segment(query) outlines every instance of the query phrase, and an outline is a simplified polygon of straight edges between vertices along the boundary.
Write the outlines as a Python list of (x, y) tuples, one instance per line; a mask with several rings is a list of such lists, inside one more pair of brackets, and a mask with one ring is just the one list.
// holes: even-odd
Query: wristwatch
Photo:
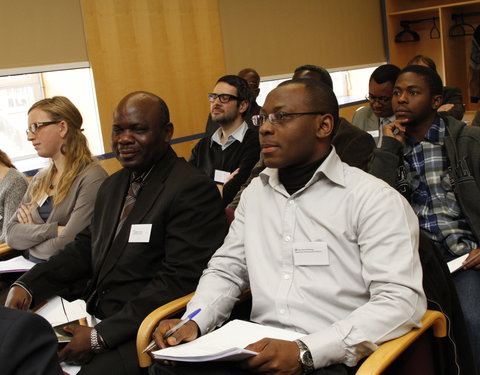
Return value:
[(91, 349), (94, 353), (98, 353), (102, 352), (105, 348), (105, 344), (104, 344), (103, 340), (94, 327), (91, 331), (90, 337)]
[(298, 360), (302, 367), (304, 375), (305, 374), (309, 374), (313, 372), (315, 370), (313, 361), (311, 353), (308, 347), (300, 340), (295, 340), (294, 342), (296, 343), (300, 351), (300, 352)]

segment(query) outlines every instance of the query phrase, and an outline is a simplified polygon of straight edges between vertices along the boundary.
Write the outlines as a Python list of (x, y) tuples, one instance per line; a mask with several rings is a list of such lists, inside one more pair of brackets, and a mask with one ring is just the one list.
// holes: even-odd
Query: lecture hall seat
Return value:
[[(432, 353), (428, 350), (430, 338), (430, 329), (434, 337), (446, 337), (446, 317), (439, 311), (427, 310), (422, 320), (422, 327), (413, 329), (401, 337), (388, 341), (383, 344), (363, 362), (356, 374), (361, 375), (379, 375), (388, 370), (390, 366), (395, 366), (397, 375), (405, 374), (412, 375), (416, 374), (427, 375), (434, 374), (434, 359)], [(137, 336), (137, 353), (140, 367), (148, 367), (153, 363), (149, 353), (141, 353), (150, 342), (153, 332), (159, 321), (174, 316), (179, 317), (194, 294), (193, 292), (185, 296), (168, 303), (156, 309), (145, 318), (140, 327)], [(240, 298), (240, 302), (250, 299), (250, 290), (243, 292)]]

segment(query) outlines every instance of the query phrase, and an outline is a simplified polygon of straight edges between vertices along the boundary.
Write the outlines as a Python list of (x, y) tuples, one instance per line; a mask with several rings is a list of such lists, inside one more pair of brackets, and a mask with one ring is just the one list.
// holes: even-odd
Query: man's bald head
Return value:
[(173, 126), (170, 122), (168, 107), (164, 101), (156, 95), (148, 92), (138, 91), (126, 95), (118, 104), (113, 114), (112, 135), (112, 149), (118, 159), (123, 166), (134, 171), (141, 172), (147, 170), (163, 156), (169, 147), (169, 143), (173, 134)]

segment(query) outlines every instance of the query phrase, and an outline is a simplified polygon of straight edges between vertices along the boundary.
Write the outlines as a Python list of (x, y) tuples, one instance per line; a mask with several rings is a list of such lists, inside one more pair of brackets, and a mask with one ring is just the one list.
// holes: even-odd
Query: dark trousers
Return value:
[(81, 370), (77, 375), (99, 375), (103, 374), (126, 375), (139, 375), (147, 373), (138, 366), (138, 363), (134, 340), (132, 340), (123, 344), (116, 348), (94, 356), (92, 360), (87, 364), (82, 366)]
[[(251, 373), (241, 369), (231, 362), (219, 362), (193, 363), (177, 363), (176, 366), (166, 366), (156, 361), (149, 369), (148, 374), (151, 375), (247, 375)], [(319, 369), (312, 373), (314, 375), (354, 375), (358, 367), (351, 368), (344, 365), (333, 365), (326, 368)]]

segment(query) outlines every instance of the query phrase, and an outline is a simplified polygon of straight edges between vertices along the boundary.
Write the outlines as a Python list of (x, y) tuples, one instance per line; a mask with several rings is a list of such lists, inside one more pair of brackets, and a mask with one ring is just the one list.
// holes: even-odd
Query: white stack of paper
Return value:
[(37, 309), (35, 312), (45, 318), (52, 326), (56, 326), (79, 319), (88, 317), (89, 315), (86, 310), (86, 303), (82, 300), (77, 300), (70, 302), (57, 296), (51, 299), (44, 305)]
[(259, 353), (243, 349), (250, 344), (258, 341), (266, 337), (277, 339), (290, 340), (294, 340), (306, 335), (305, 334), (287, 330), (265, 326), (254, 323), (238, 320), (233, 320), (222, 327), (191, 342), (159, 350), (152, 353), (155, 359), (186, 362), (200, 362), (220, 360), (227, 361), (242, 360), (255, 355)]
[(465, 254), (465, 255), (459, 257), (452, 260), (447, 263), (450, 273), (453, 273), (461, 269), (464, 265), (462, 264), (469, 254)]
[(32, 268), (35, 264), (35, 263), (31, 261), (26, 259), (22, 256), (19, 256), (3, 261), (0, 261), (0, 273), (24, 272), (25, 272)]

